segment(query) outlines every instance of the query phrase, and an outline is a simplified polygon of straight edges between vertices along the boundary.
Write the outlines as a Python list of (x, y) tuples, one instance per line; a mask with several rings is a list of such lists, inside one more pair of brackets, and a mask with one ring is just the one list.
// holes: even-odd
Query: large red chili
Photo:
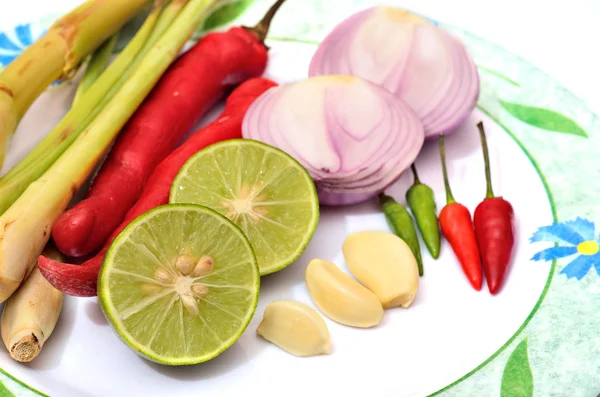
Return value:
[(512, 205), (506, 200), (501, 197), (496, 197), (492, 190), (490, 166), (488, 148), (483, 123), (479, 121), (478, 126), (484, 157), (486, 181), (486, 197), (476, 208), (474, 215), (475, 232), (482, 258), (484, 272), (490, 293), (495, 295), (503, 286), (512, 257), (514, 248), (514, 211)]
[(95, 178), (86, 198), (61, 215), (53, 225), (52, 236), (57, 248), (66, 255), (76, 257), (87, 255), (98, 251), (118, 225), (122, 222), (127, 212), (140, 196), (148, 179), (156, 167), (180, 142), (205, 112), (235, 87), (245, 80), (262, 75), (266, 68), (268, 57), (264, 42), (272, 16), (284, 1), (280, 0), (269, 11), (263, 20), (254, 28), (234, 27), (227, 31), (208, 34), (174, 62), (121, 132), (114, 146)]
[(68, 295), (84, 297), (97, 296), (97, 277), (105, 255), (112, 242), (125, 227), (137, 217), (151, 209), (168, 203), (171, 185), (179, 170), (191, 156), (200, 150), (219, 141), (242, 138), (241, 127), (244, 115), (254, 100), (277, 83), (264, 78), (256, 78), (247, 81), (242, 84), (231, 94), (227, 100), (225, 109), (217, 119), (205, 127), (197, 131), (183, 144), (163, 160), (157, 167), (148, 180), (140, 197), (108, 239), (100, 252), (80, 265), (63, 263), (42, 256), (38, 257), (38, 266), (43, 276), (56, 288)]
[(238, 139), (242, 138), (241, 126), (244, 115), (254, 100), (268, 89), (276, 85), (273, 81), (263, 78), (256, 78), (247, 81), (241, 85), (231, 94), (227, 100), (225, 109), (217, 119), (205, 127), (197, 131), (183, 144), (174, 151), (160, 163), (148, 180), (144, 190), (136, 203), (128, 212), (123, 221), (110, 236), (101, 251), (96, 255), (80, 265), (62, 263), (42, 256), (38, 260), (38, 266), (43, 276), (56, 288), (69, 295), (85, 297), (95, 296), (97, 292), (97, 278), (104, 256), (112, 242), (127, 225), (140, 215), (160, 205), (168, 204), (170, 191), (172, 183), (180, 169), (191, 156), (200, 150), (217, 142), (230, 139)]

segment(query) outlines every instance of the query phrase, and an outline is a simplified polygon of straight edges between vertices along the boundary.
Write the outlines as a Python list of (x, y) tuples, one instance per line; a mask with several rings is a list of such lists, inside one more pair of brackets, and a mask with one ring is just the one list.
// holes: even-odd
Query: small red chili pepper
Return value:
[(485, 165), (486, 185), (487, 189), (485, 198), (476, 208), (474, 216), (475, 231), (482, 258), (484, 272), (490, 293), (495, 295), (503, 285), (512, 257), (514, 245), (514, 211), (512, 205), (501, 197), (494, 196), (491, 183), (489, 154), (483, 123), (479, 122), (477, 126), (481, 139)]
[(444, 135), (440, 135), (439, 144), (447, 203), (441, 211), (439, 216), (439, 220), (442, 232), (444, 236), (451, 246), (460, 263), (467, 278), (471, 284), (477, 291), (481, 291), (482, 279), (482, 267), (479, 250), (469, 210), (463, 205), (456, 202), (452, 194), (449, 183), (446, 166), (444, 140)]

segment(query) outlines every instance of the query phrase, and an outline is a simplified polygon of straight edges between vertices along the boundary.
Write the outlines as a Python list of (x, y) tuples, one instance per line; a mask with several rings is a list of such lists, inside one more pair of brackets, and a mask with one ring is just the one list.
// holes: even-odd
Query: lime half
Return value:
[(108, 320), (120, 336), (130, 347), (149, 360), (170, 365), (186, 365), (200, 363), (214, 358), (233, 344), (245, 330), (255, 312), (258, 299), (260, 278), (257, 263), (249, 241), (238, 227), (220, 214), (206, 207), (195, 205), (164, 205), (141, 215), (126, 227), (113, 242), (105, 257), (99, 277), (98, 295), (101, 306)]
[(281, 270), (295, 261), (303, 252), (314, 234), (319, 218), (319, 204), (314, 182), (304, 167), (292, 157), (279, 149), (254, 140), (236, 139), (221, 142), (210, 146), (191, 157), (181, 169), (172, 186), (170, 196), (170, 203), (191, 203), (205, 205), (226, 216), (242, 229), (250, 241), (256, 255), (261, 276)]

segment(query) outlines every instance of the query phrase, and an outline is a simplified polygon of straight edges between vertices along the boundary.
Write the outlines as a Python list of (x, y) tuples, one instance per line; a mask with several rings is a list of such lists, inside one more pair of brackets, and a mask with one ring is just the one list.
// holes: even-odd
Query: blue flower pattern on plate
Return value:
[(0, 66), (6, 66), (22, 53), (24, 49), (32, 44), (39, 36), (34, 38), (32, 33), (30, 24), (23, 25), (19, 25), (14, 28), (14, 38), (9, 37), (5, 32), (0, 32)]
[(600, 274), (600, 236), (595, 236), (595, 224), (588, 220), (579, 217), (573, 220), (557, 223), (539, 228), (530, 239), (530, 242), (551, 242), (559, 244), (553, 247), (545, 249), (535, 254), (531, 259), (535, 261), (549, 261), (576, 255), (569, 264), (563, 268), (560, 274), (565, 274), (567, 278), (575, 278), (580, 281), (590, 270), (593, 266), (599, 276)]

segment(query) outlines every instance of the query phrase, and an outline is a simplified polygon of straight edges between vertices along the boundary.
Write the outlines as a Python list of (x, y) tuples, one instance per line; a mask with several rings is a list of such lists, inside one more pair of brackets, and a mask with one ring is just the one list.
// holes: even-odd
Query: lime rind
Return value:
[[(297, 170), (304, 180), (305, 186), (308, 190), (307, 196), (310, 201), (312, 214), (311, 221), (306, 227), (305, 233), (301, 241), (297, 244), (296, 249), (290, 252), (286, 257), (278, 258), (278, 261), (268, 266), (261, 266), (260, 259), (258, 254), (260, 275), (263, 276), (277, 272), (284, 269), (296, 261), (306, 249), (313, 237), (317, 227), (320, 217), (320, 210), (316, 187), (312, 178), (303, 165), (293, 157), (284, 151), (280, 149), (256, 140), (248, 139), (232, 139), (213, 144), (201, 150), (190, 157), (179, 171), (171, 187), (169, 202), (174, 203), (183, 202), (183, 199), (177, 198), (181, 191), (181, 182), (189, 174), (191, 169), (201, 157), (211, 155), (215, 158), (214, 153), (223, 149), (237, 146), (238, 148), (244, 146), (257, 148), (266, 152), (275, 154), (283, 157), (291, 165)], [(218, 211), (225, 209), (221, 206), (218, 206), (213, 203), (201, 202), (196, 203), (205, 205)], [(215, 192), (207, 192), (208, 195), (215, 195)], [(227, 183), (225, 176), (223, 176), (225, 185)], [(248, 237), (247, 233), (243, 231)]]
[[(227, 218), (218, 212), (208, 207), (195, 204), (167, 204), (150, 210), (133, 220), (113, 241), (105, 256), (98, 278), (98, 299), (102, 310), (111, 326), (115, 331), (120, 339), (139, 355), (147, 360), (161, 364), (173, 366), (193, 365), (208, 361), (218, 356), (234, 344), (246, 330), (256, 311), (258, 303), (260, 288), (260, 275), (256, 258), (251, 243), (241, 229)], [(119, 247), (125, 243), (136, 228), (144, 224), (152, 217), (166, 211), (194, 211), (208, 214), (219, 220), (226, 225), (237, 235), (247, 248), (254, 269), (252, 282), (253, 292), (246, 315), (241, 321), (240, 328), (227, 340), (222, 342), (220, 347), (200, 356), (195, 357), (167, 358), (157, 354), (151, 349), (145, 347), (138, 343), (119, 319), (119, 314), (112, 301), (109, 287), (110, 270)]]

